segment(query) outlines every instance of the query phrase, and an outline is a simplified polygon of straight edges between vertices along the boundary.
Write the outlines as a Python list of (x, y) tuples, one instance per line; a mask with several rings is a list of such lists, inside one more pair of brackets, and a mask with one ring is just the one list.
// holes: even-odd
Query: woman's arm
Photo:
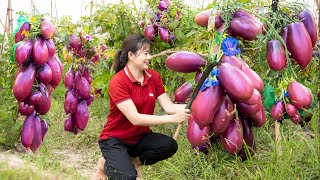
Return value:
[(173, 114), (182, 110), (185, 109), (186, 105), (187, 104), (174, 104), (166, 93), (161, 94), (158, 98), (157, 98), (160, 105), (165, 111), (165, 112), (169, 114)]
[(190, 110), (186, 109), (183, 109), (171, 115), (165, 115), (161, 116), (153, 115), (139, 114), (136, 108), (136, 107), (131, 99), (128, 99), (116, 105), (119, 109), (133, 125), (140, 126), (150, 126), (163, 124), (174, 123), (181, 123), (189, 119), (190, 113), (189, 115)]

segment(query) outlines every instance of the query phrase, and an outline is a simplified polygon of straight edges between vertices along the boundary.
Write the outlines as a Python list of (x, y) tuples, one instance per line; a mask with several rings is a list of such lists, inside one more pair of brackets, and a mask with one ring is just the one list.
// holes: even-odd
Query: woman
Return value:
[[(170, 137), (162, 134), (152, 132), (148, 126), (172, 123), (182, 123), (188, 119), (190, 115), (190, 110), (185, 109), (186, 104), (174, 104), (166, 93), (159, 74), (155, 70), (149, 69), (149, 64), (151, 59), (150, 50), (151, 42), (142, 36), (137, 35), (133, 35), (126, 38), (121, 49), (117, 54), (113, 67), (116, 73), (109, 83), (110, 106), (110, 112), (107, 123), (99, 136), (99, 144), (105, 161), (103, 169), (100, 161), (97, 174), (104, 172), (98, 170), (105, 170), (109, 179), (138, 179), (140, 176), (139, 165), (150, 165), (170, 157), (176, 153), (178, 147), (176, 141)], [(156, 99), (168, 115), (157, 116), (153, 115)]]

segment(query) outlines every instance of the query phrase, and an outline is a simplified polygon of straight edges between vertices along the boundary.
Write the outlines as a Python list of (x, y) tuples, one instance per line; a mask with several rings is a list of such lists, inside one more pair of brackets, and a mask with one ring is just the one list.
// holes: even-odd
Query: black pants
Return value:
[(143, 137), (138, 143), (133, 145), (131, 144), (125, 143), (118, 139), (114, 138), (109, 138), (105, 140), (100, 140), (99, 145), (101, 149), (103, 157), (106, 159), (105, 168), (109, 180), (119, 180), (136, 179), (137, 173), (131, 159), (133, 157), (139, 157), (140, 161), (145, 165), (150, 165), (162, 160), (166, 159), (170, 157), (177, 152), (178, 146), (175, 140), (168, 136), (162, 134), (156, 133), (151, 132)]

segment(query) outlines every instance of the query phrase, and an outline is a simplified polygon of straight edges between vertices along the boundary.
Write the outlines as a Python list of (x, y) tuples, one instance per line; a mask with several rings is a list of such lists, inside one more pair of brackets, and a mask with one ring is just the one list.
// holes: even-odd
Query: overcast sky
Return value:
[[(46, 13), (51, 14), (51, 8), (52, 10), (52, 14), (55, 18), (57, 13), (58, 18), (60, 18), (63, 16), (71, 16), (74, 22), (80, 19), (81, 16), (88, 16), (90, 13), (89, 3), (90, 5), (91, 0), (11, 0), (13, 12), (13, 20), (14, 20), (13, 24), (14, 28), (16, 23), (17, 17), (16, 12), (21, 11), (30, 13), (32, 11), (32, 7), (31, 2), (33, 2), (36, 8), (42, 13)], [(6, 14), (7, 12), (8, 0), (0, 0), (0, 18), (3, 24), (5, 23)], [(210, 2), (213, 0), (185, 0), (186, 3), (189, 3), (189, 5), (199, 4), (201, 2)], [(94, 0), (95, 3), (106, 3), (110, 2), (115, 3), (119, 2), (120, 0)], [(3, 34), (3, 27), (0, 22), (0, 34)], [(141, 0), (133, 0), (138, 5)], [(306, 2), (310, 2), (314, 3), (314, 0), (305, 0)], [(132, 0), (122, 0), (124, 2), (132, 2)], [(303, 0), (298, 0), (301, 1)]]

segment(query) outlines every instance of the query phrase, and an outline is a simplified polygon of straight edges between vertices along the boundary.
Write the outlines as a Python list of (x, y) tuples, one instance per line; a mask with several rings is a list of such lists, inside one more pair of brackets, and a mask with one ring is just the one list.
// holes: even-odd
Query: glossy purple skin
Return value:
[(164, 42), (168, 42), (170, 40), (170, 36), (168, 30), (165, 28), (161, 27), (160, 29), (159, 27), (159, 31), (160, 39)]
[(72, 115), (71, 113), (67, 119), (65, 119), (64, 126), (64, 130), (67, 131), (72, 132), (73, 130), (73, 126), (74, 128), (72, 119)]
[(253, 70), (249, 67), (245, 68), (242, 68), (242, 71), (248, 76), (252, 83), (255, 89), (256, 89), (261, 93), (262, 93), (264, 88), (264, 84), (260, 76)]
[(261, 106), (260, 110), (255, 114), (249, 116), (250, 121), (251, 120), (254, 127), (262, 127), (266, 122), (266, 115), (265, 110), (263, 106)]
[(247, 17), (237, 17), (232, 19), (230, 27), (231, 27), (232, 33), (233, 35), (242, 37), (243, 39), (251, 41), (252, 40), (257, 40), (257, 35), (262, 34), (263, 25), (252, 19)]
[(94, 95), (92, 94), (90, 94), (89, 98), (84, 101), (86, 101), (88, 106), (90, 106), (94, 99)]
[(293, 105), (289, 103), (288, 102), (285, 106), (286, 113), (287, 113), (290, 117), (295, 115), (297, 111), (297, 108)]
[(79, 73), (81, 72), (77, 72), (76, 75), (75, 87), (76, 93), (78, 96), (78, 98), (84, 100), (89, 98), (90, 94), (90, 85), (86, 79)]
[(219, 109), (217, 111), (210, 126), (210, 130), (212, 133), (219, 134), (224, 132), (227, 128), (230, 121), (234, 116), (235, 115), (231, 114), (234, 110), (234, 106), (232, 102), (229, 98), (225, 98)]
[(33, 113), (34, 111), (34, 106), (32, 105), (30, 105), (24, 102), (18, 102), (18, 110), (21, 115), (25, 115), (27, 116)]
[(74, 87), (75, 81), (75, 74), (71, 65), (68, 71), (67, 70), (64, 80), (64, 84), (66, 88), (70, 88), (69, 89)]
[(229, 154), (234, 155), (239, 152), (242, 148), (243, 144), (243, 126), (240, 120), (238, 120), (232, 119), (229, 123), (229, 124), (225, 132), (223, 132), (220, 136), (220, 142), (222, 146)]
[(49, 83), (52, 79), (52, 71), (50, 67), (46, 62), (45, 64), (44, 64), (38, 68), (37, 75), (37, 80), (41, 83), (45, 84), (45, 85), (49, 84)]
[(26, 35), (21, 33), (23, 33), (23, 31), (30, 31), (30, 27), (31, 27), (29, 22), (25, 22), (20, 28), (20, 30), (15, 34), (14, 38), (16, 43), (17, 43), (21, 41), (25, 38), (26, 38)]
[(194, 121), (198, 124), (200, 128), (202, 128), (210, 125), (216, 113), (220, 107), (224, 100), (225, 94), (222, 87), (219, 85), (216, 86), (207, 88), (203, 91), (199, 91), (198, 95), (197, 96), (193, 102), (191, 107), (191, 111), (193, 116)]
[(48, 39), (44, 41), (46, 42), (45, 43), (48, 49), (48, 53), (51, 58), (56, 52), (56, 48), (54, 43), (52, 39)]
[(227, 63), (222, 63), (220, 67), (219, 66), (220, 73), (218, 77), (218, 79), (220, 83), (223, 87), (229, 96), (230, 96), (234, 99), (241, 102), (246, 101), (252, 96), (254, 89), (252, 82), (249, 78), (243, 71), (236, 67)]
[(299, 123), (301, 120), (301, 116), (299, 112), (298, 111), (292, 116), (290, 116), (290, 120), (295, 124), (299, 124)]
[(16, 48), (15, 52), (15, 56), (16, 62), (20, 65), (22, 65), (24, 63), (31, 57), (32, 53), (33, 44), (32, 40), (28, 40), (24, 41), (19, 45)]
[(60, 67), (61, 71), (65, 70), (64, 69), (63, 65), (60, 59), (57, 54), (54, 54), (53, 59), (57, 61)]
[(144, 32), (144, 36), (148, 39), (150, 40), (154, 40), (155, 36), (155, 30), (153, 26), (152, 25), (148, 25), (145, 30)]
[[(208, 26), (208, 22), (210, 15), (211, 17), (212, 9), (208, 9), (210, 10), (205, 10), (200, 12), (195, 16), (194, 20), (199, 26), (203, 27), (207, 27)], [(223, 19), (222, 18), (219, 14), (216, 14), (215, 17), (215, 28), (216, 28), (220, 27), (223, 23)]]
[(288, 37), (287, 39), (288, 33), (288, 26), (286, 26), (281, 30), (280, 35), (284, 41), (288, 49)]
[(259, 91), (255, 89), (254, 90), (252, 96), (246, 101), (243, 102), (246, 103), (248, 105), (252, 105), (256, 104), (261, 103), (261, 95)]
[(205, 128), (200, 128), (196, 122), (194, 120), (192, 115), (191, 115), (188, 122), (187, 133), (187, 137), (189, 141), (192, 146), (199, 146), (203, 145), (207, 143), (209, 138), (210, 128), (209, 126), (203, 127)]
[(269, 67), (273, 70), (278, 71), (284, 69), (286, 66), (286, 59), (285, 50), (282, 44), (277, 40), (272, 40), (267, 43), (267, 60)]
[(88, 106), (86, 101), (83, 101), (78, 104), (78, 105), (75, 112), (74, 113), (72, 118), (74, 119), (75, 126), (82, 131), (84, 130), (87, 125), (87, 123), (89, 119), (89, 115)]
[(50, 82), (50, 86), (51, 84), (53, 88), (57, 87), (60, 83), (62, 79), (62, 70), (60, 65), (59, 62), (54, 59), (55, 58), (50, 57), (47, 63), (50, 67), (52, 71), (52, 80)]
[(193, 52), (183, 51), (179, 51), (179, 52), (172, 54), (169, 56), (167, 58), (165, 62), (166, 66), (170, 69), (177, 72), (188, 73), (194, 72), (198, 71), (201, 66), (205, 66), (206, 62), (199, 54)]
[(237, 104), (237, 109), (243, 114), (247, 115), (251, 115), (257, 113), (260, 109), (262, 105), (262, 101), (261, 100), (256, 103), (257, 104), (250, 105), (243, 102), (239, 102), (235, 103)]
[(302, 84), (298, 82), (292, 81), (294, 82), (289, 83), (288, 88), (288, 92), (289, 98), (292, 104), (299, 109), (301, 109), (303, 110), (307, 108), (311, 107), (312, 101), (312, 96), (309, 90)]
[(224, 63), (228, 63), (240, 69), (242, 68), (242, 64), (240, 59), (235, 56), (229, 56), (223, 55), (221, 59), (221, 62)]
[(46, 121), (44, 120), (39, 121), (41, 122), (41, 126), (42, 138), (42, 142), (44, 138), (44, 137), (46, 134), (48, 130), (48, 125)]
[(76, 97), (74, 92), (73, 89), (68, 89), (65, 96), (64, 105), (64, 110), (66, 114), (68, 114), (76, 110), (76, 109), (78, 105), (78, 101), (77, 97)]
[(301, 20), (310, 36), (312, 43), (312, 47), (314, 47), (318, 39), (318, 29), (316, 24), (315, 19), (312, 13), (308, 10), (304, 10), (297, 16), (299, 16), (299, 20)]
[(26, 117), (22, 126), (21, 135), (21, 142), (24, 147), (28, 149), (32, 144), (34, 136), (35, 128), (35, 124), (36, 118), (37, 116), (35, 110), (33, 113)]
[(202, 75), (202, 71), (200, 70), (199, 69), (196, 73), (195, 78), (195, 83), (197, 84), (199, 82)]
[[(38, 90), (39, 88), (39, 90), (42, 94), (41, 100), (39, 104), (35, 105), (35, 108), (38, 113), (42, 115), (44, 115), (48, 113), (51, 107), (51, 101), (48, 90), (43, 84), (40, 84)], [(43, 90), (42, 91), (42, 86), (45, 89)]]
[(30, 95), (28, 96), (27, 100), (28, 104), (32, 105), (36, 105), (40, 103), (42, 97), (42, 93), (40, 91), (36, 90), (37, 91), (32, 91)]
[(87, 80), (90, 85), (92, 81), (92, 78), (90, 74), (89, 69), (87, 66), (85, 69), (84, 67), (83, 77)]
[(272, 106), (271, 111), (270, 113), (272, 118), (275, 120), (281, 120), (284, 114), (284, 103), (282, 101), (278, 101), (277, 103)]
[(39, 36), (36, 38), (36, 42), (35, 40), (32, 51), (32, 58), (37, 66), (39, 66), (43, 65), (43, 64), (48, 62), (49, 56), (48, 48), (43, 38)]
[(13, 92), (15, 97), (19, 102), (23, 101), (28, 97), (32, 90), (32, 85), (33, 85), (36, 73), (36, 66), (32, 63), (30, 63), (26, 69), (24, 69), (20, 72), (18, 74), (14, 82), (13, 88)]
[(55, 33), (55, 27), (52, 22), (51, 22), (47, 20), (43, 20), (40, 25), (41, 26), (41, 30), (42, 36), (46, 39), (50, 39), (54, 37)]
[(183, 103), (187, 101), (186, 100), (190, 97), (190, 93), (191, 94), (193, 89), (192, 88), (192, 84), (188, 82), (186, 82), (175, 92), (174, 97), (174, 102), (179, 102)]
[(78, 46), (78, 42), (79, 44), (78, 39), (76, 36), (77, 35), (71, 34), (69, 38), (69, 43), (70, 47), (75, 48), (79, 47)]
[(38, 116), (36, 116), (34, 124), (34, 134), (32, 143), (30, 147), (30, 149), (34, 152), (38, 149), (42, 142), (42, 131), (40, 119)]
[(167, 8), (167, 4), (163, 1), (159, 1), (158, 4), (158, 9), (161, 11), (167, 10), (168, 6)]
[(289, 25), (288, 26), (288, 33), (287, 37), (288, 41), (288, 49), (291, 54), (292, 58), (298, 63), (301, 69), (303, 69), (310, 63), (312, 56), (312, 42), (310, 36), (303, 23), (301, 22), (297, 22)]
[(243, 137), (245, 141), (247, 146), (252, 147), (254, 150), (256, 147), (253, 131), (252, 124), (250, 120), (246, 118), (242, 118), (241, 121), (242, 119), (243, 129)]

